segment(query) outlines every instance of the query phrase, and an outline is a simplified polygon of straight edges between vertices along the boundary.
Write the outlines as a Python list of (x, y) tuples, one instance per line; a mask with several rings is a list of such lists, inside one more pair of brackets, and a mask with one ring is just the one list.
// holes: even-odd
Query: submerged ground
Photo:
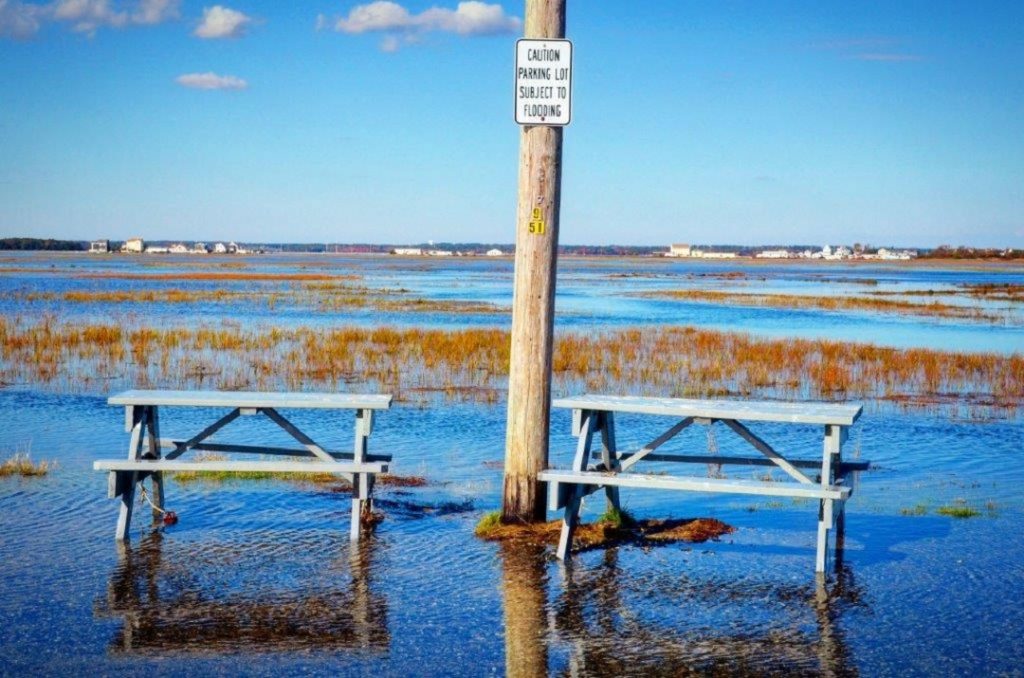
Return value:
[[(0, 477), (0, 607), (2, 672), (263, 673), (314, 671), (378, 674), (673, 674), (692, 672), (1011, 674), (1019, 670), (1017, 640), (1024, 629), (1024, 537), (1021, 532), (1022, 269), (1002, 267), (748, 265), (637, 259), (566, 259), (559, 266), (557, 396), (587, 389), (612, 392), (863, 401), (866, 409), (845, 450), (872, 461), (848, 508), (847, 543), (840, 572), (822, 589), (813, 580), (815, 506), (791, 502), (624, 491), (624, 504), (640, 518), (716, 517), (738, 528), (717, 542), (587, 550), (566, 569), (547, 550), (483, 542), (472, 536), (476, 521), (499, 505), (504, 444), (504, 352), (511, 294), (511, 261), (318, 256), (219, 258), (21, 255), (0, 260), (0, 459), (19, 453), (58, 463), (45, 477)], [(169, 499), (181, 522), (162, 529), (138, 519), (127, 548), (112, 542), (116, 509), (91, 461), (124, 455), (123, 413), (104, 404), (107, 393), (129, 386), (393, 391), (399, 401), (377, 420), (370, 450), (393, 453), (395, 473), (426, 477), (425, 487), (381, 487), (377, 506), (386, 514), (373, 539), (354, 549), (347, 543), (348, 493), (338, 486), (280, 481), (170, 482)], [(754, 430), (794, 456), (814, 458), (821, 452), (816, 427), (764, 426)], [(698, 429), (681, 434), (675, 449), (746, 452), (729, 432)], [(659, 421), (623, 418), (618, 427), (621, 446), (639, 446), (659, 433)], [(567, 465), (573, 446), (567, 412), (553, 414), (552, 463)], [(341, 415), (319, 422), (295, 416), (338, 447), (350, 444), (351, 420)], [(210, 419), (210, 412), (183, 410), (164, 414), (164, 435), (194, 432)], [(249, 419), (232, 434), (272, 444), (284, 441)], [(592, 519), (605, 508), (594, 498), (585, 513)], [(734, 477), (754, 477), (765, 469), (740, 469)]]

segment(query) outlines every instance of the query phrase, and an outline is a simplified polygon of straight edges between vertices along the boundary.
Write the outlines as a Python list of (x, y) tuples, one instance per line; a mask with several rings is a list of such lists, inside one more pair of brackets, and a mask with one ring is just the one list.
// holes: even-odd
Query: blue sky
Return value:
[[(0, 0), (0, 236), (323, 242), (513, 241), (519, 132), (512, 117), (514, 41), (521, 36), (522, 3), (226, 1), (216, 4), (169, 0)], [(561, 242), (569, 244), (762, 243), (1024, 246), (1024, 2), (792, 3), (568, 0), (567, 36), (574, 41), (573, 115), (565, 134)]]

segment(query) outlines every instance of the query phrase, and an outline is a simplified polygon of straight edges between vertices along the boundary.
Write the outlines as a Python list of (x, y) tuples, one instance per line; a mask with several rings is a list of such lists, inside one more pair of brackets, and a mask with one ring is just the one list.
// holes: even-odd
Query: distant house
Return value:
[(486, 252), (486, 256), (490, 256), (493, 257), (498, 256), (502, 256), (505, 254), (502, 250), (495, 248), (496, 249), (491, 249)]
[(221, 242), (217, 242), (213, 248), (213, 252), (217, 254), (224, 254), (228, 252), (227, 246)]
[(669, 250), (666, 256), (673, 257), (688, 257), (692, 256), (692, 250), (690, 244), (671, 244)]
[(90, 242), (90, 246), (89, 253), (107, 253), (110, 251), (109, 246), (109, 240), (98, 240)]
[(729, 259), (736, 258), (738, 255), (734, 252), (724, 252), (709, 251), (705, 252), (702, 252), (697, 255), (703, 258), (712, 259)]
[(164, 246), (160, 246), (152, 245), (146, 247), (144, 251), (148, 254), (166, 254), (170, 253), (170, 248)]
[(227, 253), (231, 254), (235, 254), (239, 253), (239, 247), (236, 243), (232, 241), (226, 247)]
[(200, 242), (196, 242), (193, 246), (191, 252), (197, 254), (208, 254), (209, 251), (205, 243)]
[(794, 254), (787, 250), (783, 249), (777, 250), (764, 250), (755, 255), (756, 258), (777, 259), (783, 259), (795, 256)]
[(176, 243), (178, 244), (170, 245), (169, 252), (173, 254), (186, 254), (189, 252), (189, 248), (182, 243)]
[(133, 253), (141, 253), (145, 251), (145, 246), (143, 238), (133, 238), (126, 240), (122, 248), (122, 252)]
[(423, 250), (420, 248), (395, 248), (392, 250), (392, 254), (403, 256), (419, 256), (423, 255)]
[(430, 256), (452, 256), (455, 254), (453, 251), (443, 250), (430, 250), (426, 253)]

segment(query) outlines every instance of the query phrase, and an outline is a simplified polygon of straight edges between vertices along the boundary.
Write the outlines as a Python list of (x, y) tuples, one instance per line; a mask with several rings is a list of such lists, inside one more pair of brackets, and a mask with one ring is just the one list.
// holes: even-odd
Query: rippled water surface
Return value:
[[(392, 675), (653, 675), (701, 672), (867, 675), (907, 674), (960, 675), (1021, 673), (1019, 639), (1024, 630), (1023, 433), (1018, 415), (980, 422), (868, 403), (844, 450), (873, 462), (847, 507), (846, 545), (838, 572), (822, 587), (813, 577), (816, 506), (785, 499), (623, 491), (625, 507), (641, 518), (710, 516), (738, 528), (717, 542), (646, 547), (630, 544), (580, 553), (567, 569), (546, 549), (481, 542), (472, 535), (476, 521), (499, 505), (506, 412), (503, 404), (398, 404), (376, 420), (370, 451), (394, 454), (393, 472), (426, 477), (424, 488), (377, 487), (377, 504), (386, 518), (357, 548), (347, 541), (350, 495), (339, 486), (273, 481), (168, 482), (168, 503), (181, 517), (177, 525), (155, 528), (140, 508), (127, 545), (115, 544), (116, 502), (106, 499), (106, 478), (90, 469), (95, 459), (123, 457), (128, 443), (122, 410), (106, 405), (106, 393), (59, 394), (24, 388), (0, 390), (0, 458), (22, 450), (59, 464), (44, 478), (0, 478), (0, 621), (0, 673), (262, 674), (325, 673)], [(559, 325), (602, 328), (638, 324), (689, 324), (788, 336), (829, 336), (900, 345), (1014, 352), (1023, 349), (1019, 327), (932, 319), (671, 304), (629, 295), (661, 286), (720, 284), (710, 275), (733, 269), (691, 263), (581, 260), (562, 263)], [(336, 257), (330, 266), (361, 274), (363, 284), (404, 288), (419, 296), (510, 304), (510, 261), (442, 262)], [(895, 267), (763, 267), (750, 271), (758, 290), (838, 294), (863, 276), (895, 289), (1024, 279), (1018, 272)], [(45, 272), (50, 266), (148, 270), (137, 258), (14, 258), (0, 279), (2, 315), (53, 313), (61, 320), (99, 313), (87, 304), (26, 300), (12, 291), (87, 288), (97, 281)], [(320, 323), (507, 324), (507, 315), (320, 313), (255, 304), (228, 308), (235, 321), (262, 325)], [(820, 455), (820, 429), (808, 426), (752, 425), (759, 435), (798, 458)], [(333, 448), (351, 445), (351, 415), (296, 412), (293, 419)], [(679, 450), (749, 453), (728, 431), (693, 427), (671, 444)], [(118, 312), (150, 315), (155, 324), (172, 324), (189, 315), (221, 321), (219, 306), (152, 304)], [(210, 411), (183, 408), (162, 414), (163, 436), (188, 436), (212, 421)], [(636, 447), (659, 434), (666, 423), (641, 416), (617, 421), (620, 447)], [(554, 412), (551, 462), (567, 466), (574, 447), (568, 412)], [(274, 428), (247, 417), (231, 427), (231, 438), (274, 445), (286, 442)], [(981, 515), (959, 520), (938, 514), (940, 506), (975, 506)], [(157, 270), (187, 270), (189, 261), (164, 258)], [(596, 494), (584, 512), (590, 520), (604, 509)], [(317, 260), (294, 256), (287, 264), (301, 270)], [(760, 468), (729, 472), (738, 479), (765, 472)], [(253, 258), (249, 270), (282, 265)]]

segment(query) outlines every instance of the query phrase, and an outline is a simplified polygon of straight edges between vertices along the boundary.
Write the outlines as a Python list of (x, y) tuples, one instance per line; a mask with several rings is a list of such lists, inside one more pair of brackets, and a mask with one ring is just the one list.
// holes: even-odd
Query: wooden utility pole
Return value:
[[(547, 466), (548, 450), (555, 286), (559, 222), (563, 129), (559, 127), (538, 125), (522, 127), (519, 166), (514, 287), (505, 468), (502, 517), (505, 522), (537, 522), (545, 519), (545, 498), (536, 475)], [(561, 39), (565, 34), (565, 0), (526, 0), (524, 38)]]

